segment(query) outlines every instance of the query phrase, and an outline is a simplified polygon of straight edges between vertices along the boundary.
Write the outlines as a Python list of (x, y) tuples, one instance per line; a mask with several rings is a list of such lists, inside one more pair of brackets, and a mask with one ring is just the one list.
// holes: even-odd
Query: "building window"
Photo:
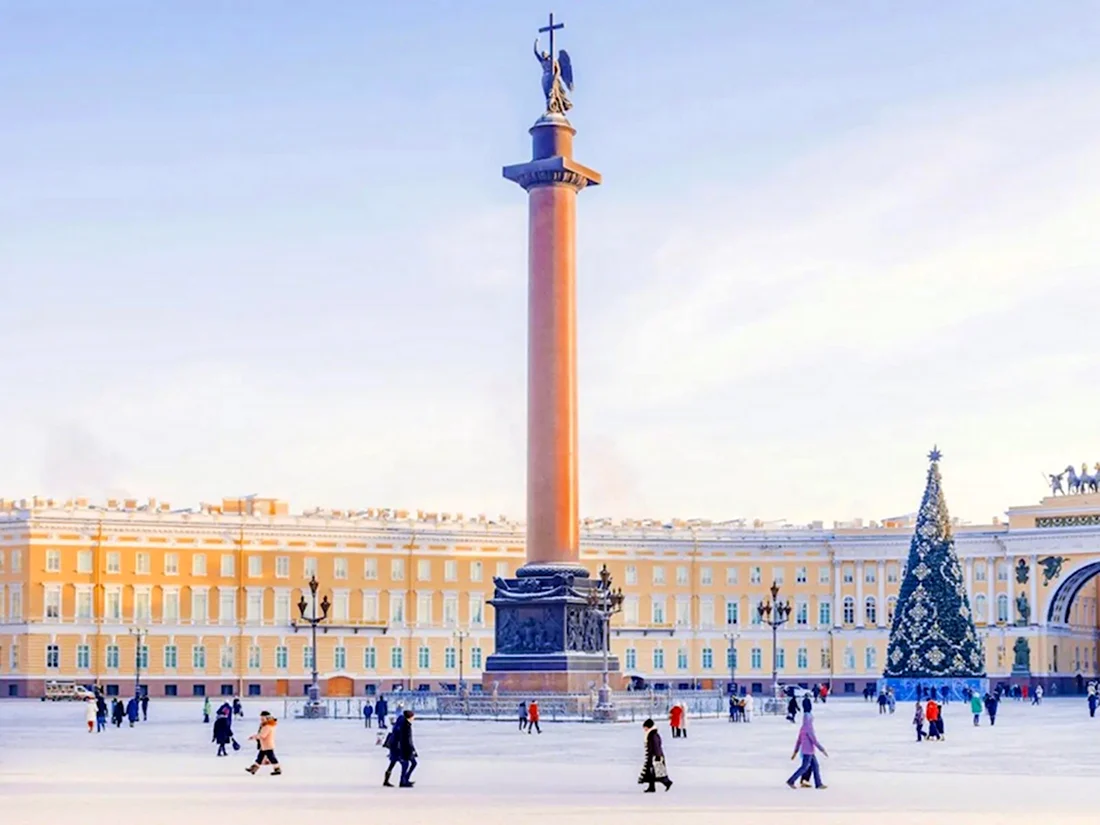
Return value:
[(78, 619), (92, 619), (92, 592), (89, 590), (78, 590), (76, 594), (76, 615)]
[(431, 652), (429, 647), (425, 645), (421, 645), (418, 649), (418, 668), (422, 670), (426, 670), (430, 669), (431, 663)]
[[(192, 556), (192, 575), (196, 577), (205, 577), (207, 574), (206, 554), (202, 553), (197, 553)], [(233, 575), (233, 566), (231, 562), (229, 575)], [(232, 563), (232, 555), (229, 556)]]
[(400, 581), (404, 581), (405, 577), (405, 559), (401, 558), (391, 559), (391, 580), (395, 582)]
[(986, 563), (983, 561), (974, 562), (973, 571), (975, 581), (982, 582), (987, 581), (987, 572)]
[(628, 585), (636, 585), (638, 580), (637, 568), (636, 565), (631, 564), (625, 566), (625, 583)]
[(496, 577), (501, 578), (507, 578), (510, 572), (509, 567), (509, 563), (505, 561), (500, 561), (496, 563)]
[(138, 622), (148, 622), (151, 618), (151, 593), (147, 590), (140, 590), (134, 592), (134, 620)]
[(346, 670), (346, 647), (342, 645), (337, 645), (334, 650), (334, 669), (338, 671)]
[(892, 584), (898, 582), (898, 575), (899, 569), (897, 563), (889, 563), (886, 568), (887, 572), (887, 582)]
[(636, 648), (631, 647), (626, 649), (625, 654), (625, 669), (628, 671), (632, 671), (637, 669), (637, 652)]
[(375, 646), (369, 646), (364, 649), (364, 670), (369, 671), (374, 671), (377, 666), (377, 652)]
[(61, 568), (61, 558), (60, 551), (55, 549), (50, 549), (46, 551), (46, 572), (60, 572)]
[(877, 573), (875, 564), (868, 564), (864, 566), (864, 579), (866, 584), (874, 584), (877, 580)]
[(417, 622), (422, 626), (430, 626), (432, 621), (433, 599), (433, 593), (419, 593), (417, 596)]
[(732, 671), (736, 669), (738, 662), (737, 649), (731, 645), (726, 651), (726, 668)]
[(332, 619), (337, 622), (348, 622), (350, 614), (350, 594), (346, 591), (334, 593), (332, 603)]
[(248, 659), (248, 665), (249, 669), (258, 669), (261, 667), (262, 655), (260, 646), (254, 644), (249, 646)]
[(314, 648), (310, 645), (306, 645), (303, 649), (303, 669), (312, 670), (314, 666)]
[(691, 606), (689, 600), (683, 596), (676, 599), (676, 618), (675, 623), (677, 627), (688, 627), (691, 623)]
[(684, 586), (688, 585), (689, 576), (688, 573), (688, 568), (685, 566), (676, 566), (676, 584), (680, 586)]
[(855, 603), (854, 598), (850, 596), (846, 596), (843, 601), (843, 623), (847, 625), (854, 624), (855, 622)]
[(974, 609), (976, 621), (985, 622), (987, 621), (987, 597), (983, 594), (979, 594), (975, 596), (974, 605)]
[(164, 646), (164, 669), (175, 669), (178, 665), (178, 650), (176, 645), (173, 644)]
[(666, 620), (665, 613), (665, 599), (662, 597), (652, 597), (651, 601), (652, 617), (652, 623), (656, 625), (664, 625)]
[(379, 600), (377, 594), (373, 593), (364, 593), (362, 599), (362, 617), (364, 622), (377, 622), (379, 618)]
[[(93, 555), (91, 550), (80, 550), (77, 554), (77, 572), (81, 574), (89, 574), (93, 573)], [(2, 553), (0, 553), (0, 573), (3, 569), (2, 560)]]
[(21, 573), (22, 565), (22, 551), (19, 549), (13, 549), (11, 552), (11, 573)]
[(997, 563), (997, 580), (1003, 582), (1008, 580), (1009, 576), (1009, 566), (1007, 562), (1002, 560)]
[(164, 623), (174, 624), (179, 621), (179, 595), (178, 591), (172, 590), (170, 591), (165, 591), (162, 598), (162, 611)]
[(845, 647), (843, 658), (843, 663), (845, 670), (855, 670), (855, 656), (854, 649), (850, 644)]
[(234, 648), (232, 642), (227, 642), (220, 648), (220, 665), (223, 670), (233, 670), (235, 661)]
[(726, 568), (726, 585), (734, 585), (738, 584), (739, 580), (738, 568), (731, 566)]
[(753, 670), (760, 670), (762, 666), (762, 649), (759, 647), (752, 647), (750, 655), (750, 665)]
[(417, 581), (431, 581), (431, 562), (427, 559), (421, 559), (417, 561)]
[(391, 593), (389, 602), (390, 612), (390, 619), (389, 623), (392, 625), (402, 625), (404, 622), (404, 617), (405, 597), (403, 593)]
[(682, 647), (677, 649), (677, 670), (684, 671), (688, 670), (689, 662), (688, 650)]
[(472, 668), (479, 671), (482, 667), (483, 661), (483, 652), (481, 647), (476, 646), (471, 648), (471, 655), (470, 659)]
[(444, 561), (444, 580), (447, 582), (454, 582), (458, 580), (458, 564), (456, 560), (449, 559)]
[(346, 557), (336, 557), (333, 561), (333, 575), (335, 580), (346, 580), (348, 577), (348, 563)]
[(713, 598), (708, 596), (699, 601), (699, 606), (700, 618), (699, 620), (702, 627), (709, 629), (714, 627), (714, 603)]
[(624, 624), (631, 627), (637, 626), (640, 620), (639, 603), (637, 596), (628, 596), (624, 601)]
[(865, 617), (865, 623), (869, 625), (874, 625), (877, 621), (877, 607), (875, 598), (870, 596), (865, 599), (864, 611)]
[(831, 575), (830, 566), (826, 565), (822, 565), (818, 567), (819, 573), (819, 584), (828, 584), (831, 580)]
[(654, 649), (652, 657), (653, 659), (653, 669), (656, 671), (663, 671), (665, 666), (665, 661), (664, 652), (662, 648), (659, 647)]
[(175, 576), (179, 574), (178, 561), (178, 554), (173, 552), (164, 554), (164, 575), (169, 576)]
[(13, 620), (21, 620), (23, 617), (22, 602), (22, 592), (18, 585), (13, 585), (11, 592), (9, 606), (9, 618)]
[(831, 650), (828, 646), (823, 646), (821, 649), (820, 654), (821, 670), (829, 670), (832, 666)]
[(458, 596), (455, 594), (445, 594), (443, 601), (443, 622), (445, 627), (453, 627), (457, 624), (458, 618)]
[(796, 583), (806, 583), (808, 578), (807, 573), (807, 569), (805, 566), (801, 566), (796, 569)]
[(105, 665), (109, 669), (119, 669), (120, 649), (118, 645), (112, 644), (106, 647)]
[(373, 581), (378, 579), (378, 562), (377, 558), (368, 558), (364, 560), (364, 579)]
[(819, 626), (829, 626), (832, 624), (831, 613), (831, 602), (827, 600), (823, 600), (819, 602), (819, 618), (818, 622)]
[(887, 623), (892, 625), (894, 617), (897, 601), (897, 596), (890, 596), (887, 600)]
[(842, 567), (843, 584), (849, 584), (854, 582), (854, 566), (847, 564)]
[(785, 667), (785, 648), (779, 647), (776, 651), (776, 666), (777, 670), (783, 670)]
[(713, 582), (713, 577), (712, 568), (708, 566), (700, 567), (700, 583), (704, 586), (710, 586)]
[(316, 557), (303, 557), (303, 575), (307, 580), (316, 577), (317, 569), (317, 561)]
[(141, 645), (137, 652), (138, 653), (139, 667), (145, 670), (149, 669), (149, 649), (148, 645)]
[(77, 668), (79, 669), (86, 670), (90, 668), (90, 646), (86, 644), (81, 644), (77, 646)]
[(275, 560), (275, 574), (276, 578), (287, 579), (290, 577), (290, 558), (287, 556), (278, 556)]
[(275, 655), (276, 668), (283, 670), (288, 669), (288, 648), (284, 645), (276, 646)]
[(231, 589), (224, 588), (220, 588), (219, 593), (219, 622), (222, 624), (232, 624), (237, 620), (236, 601), (236, 591)]
[(704, 647), (702, 650), (701, 659), (701, 665), (703, 670), (712, 670), (714, 657), (712, 648), (708, 647)]
[(195, 670), (204, 670), (206, 666), (206, 648), (202, 645), (195, 645), (192, 649), (192, 665)]
[(291, 605), (290, 594), (285, 592), (278, 592), (275, 594), (274, 607), (274, 619), (276, 624), (283, 625), (288, 624), (291, 620)]
[(797, 625), (805, 626), (808, 625), (808, 603), (804, 601), (796, 602), (795, 613), (795, 619)]
[[(106, 572), (110, 574), (117, 574), (121, 572), (121, 557), (119, 552), (112, 551), (107, 553), (106, 562)], [(13, 573), (15, 568), (14, 561), (15, 561), (14, 550), (13, 552)]]
[(997, 595), (997, 621), (1001, 623), (1007, 622), (1009, 618), (1009, 603), (1008, 596), (1004, 594)]
[(727, 599), (725, 604), (726, 612), (726, 624), (731, 626), (739, 624), (739, 602), (732, 599)]
[(469, 619), (471, 626), (479, 627), (484, 625), (484, 596), (480, 593), (471, 593), (469, 596)]
[(796, 654), (796, 665), (799, 670), (804, 670), (808, 669), (808, 649), (804, 647), (798, 647)]
[(46, 590), (45, 595), (45, 618), (48, 620), (56, 620), (60, 618), (61, 606), (61, 592), (59, 588), (51, 588)]
[(875, 647), (869, 646), (865, 648), (865, 668), (868, 672), (872, 672), (876, 670), (877, 662), (877, 651)]
[(750, 584), (760, 584), (762, 579), (762, 574), (760, 566), (753, 566), (750, 571)]
[(445, 647), (444, 656), (444, 667), (448, 670), (454, 670), (457, 665), (457, 652), (455, 648), (451, 646)]
[(780, 585), (784, 584), (785, 569), (782, 567), (773, 567), (772, 579), (774, 583)]
[(663, 585), (665, 582), (665, 573), (663, 565), (654, 565), (652, 569), (652, 583), (655, 585)]
[(262, 557), (258, 555), (250, 555), (248, 558), (248, 576), (251, 578), (260, 578), (263, 574), (263, 570)]
[(483, 579), (483, 563), (480, 561), (470, 561), (470, 582), (481, 582)]
[(55, 669), (59, 668), (59, 659), (60, 657), (59, 646), (55, 644), (49, 644), (47, 647), (46, 666), (51, 669)]
[[(220, 556), (220, 575), (224, 578), (230, 578), (235, 577), (235, 556), (227, 553)], [(203, 556), (203, 565), (205, 568), (205, 556)]]
[(192, 622), (195, 624), (204, 624), (207, 622), (208, 610), (208, 593), (206, 589), (198, 590), (192, 592)]
[(151, 572), (150, 557), (149, 552), (138, 552), (136, 555), (136, 573), (146, 575)]

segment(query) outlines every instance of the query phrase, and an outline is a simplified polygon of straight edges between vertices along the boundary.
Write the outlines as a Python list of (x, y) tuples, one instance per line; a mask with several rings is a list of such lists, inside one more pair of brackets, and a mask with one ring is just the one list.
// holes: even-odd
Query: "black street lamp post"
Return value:
[(602, 638), (603, 658), (602, 684), (599, 691), (595, 718), (614, 719), (609, 680), (610, 629), (610, 621), (612, 616), (622, 611), (624, 596), (621, 589), (611, 590), (612, 577), (606, 565), (603, 566), (599, 574), (599, 584), (588, 592), (588, 607), (600, 616), (603, 630)]
[(735, 631), (729, 631), (724, 635), (729, 644), (727, 656), (730, 672), (730, 692), (733, 696), (736, 692), (736, 682), (735, 678), (736, 664), (737, 657), (735, 644), (740, 635)]
[[(308, 584), (311, 595), (311, 602), (307, 603), (304, 594), (299, 598), (298, 607), (302, 620), (310, 624), (312, 636), (311, 646), (312, 656), (311, 683), (308, 693), (309, 698), (306, 705), (305, 716), (313, 718), (325, 715), (323, 705), (320, 700), (320, 691), (318, 679), (317, 625), (326, 619), (331, 605), (326, 595), (320, 603), (321, 615), (317, 615), (317, 601), (316, 596), (319, 585), (314, 575)], [(310, 615), (307, 616), (307, 608), (311, 608)]]
[(140, 680), (145, 641), (149, 631), (143, 626), (134, 626), (128, 630), (135, 638), (135, 697), (140, 701), (142, 695), (141, 684)]
[(772, 628), (773, 642), (773, 696), (779, 696), (777, 634), (778, 628), (788, 621), (792, 610), (789, 600), (785, 603), (778, 600), (780, 588), (774, 580), (770, 589), (771, 600), (759, 604), (757, 608), (760, 619)]

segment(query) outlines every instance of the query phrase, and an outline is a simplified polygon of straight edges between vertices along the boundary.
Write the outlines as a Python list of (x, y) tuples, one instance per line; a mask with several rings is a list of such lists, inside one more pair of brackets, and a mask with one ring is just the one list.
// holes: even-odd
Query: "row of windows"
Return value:
[[(248, 578), (261, 578), (266, 574), (265, 563), (267, 556), (251, 554), (246, 556)], [(224, 578), (236, 577), (236, 553), (224, 553), (219, 556), (219, 575)], [(164, 552), (163, 557), (163, 575), (175, 576), (180, 574), (180, 555), (176, 552)], [(79, 550), (77, 554), (76, 573), (93, 574), (93, 550)], [(205, 553), (190, 554), (191, 575), (201, 577), (208, 576), (207, 557)], [(291, 556), (276, 556), (272, 565), (275, 578), (291, 578)], [(337, 580), (349, 580), (349, 558), (336, 556), (333, 560), (332, 577)], [(406, 558), (390, 558), (390, 580), (403, 581), (406, 576)], [(150, 552), (139, 551), (135, 555), (135, 573), (144, 575), (152, 572)], [(105, 554), (105, 570), (110, 574), (122, 573), (121, 552), (110, 551)], [(61, 550), (49, 548), (46, 552), (46, 572), (61, 573)], [(452, 582), (459, 581), (459, 560), (448, 559), (443, 561), (443, 581)], [(379, 558), (363, 558), (362, 578), (366, 580), (378, 580)], [(416, 563), (417, 581), (432, 581), (432, 559), (418, 559)], [(472, 582), (484, 581), (484, 562), (472, 559), (468, 564), (468, 579)], [(303, 557), (301, 561), (303, 578), (308, 579), (318, 573), (318, 557)], [(502, 561), (496, 563), (496, 575), (502, 577), (509, 575), (510, 563)], [(13, 573), (21, 571), (21, 556), (15, 556), (20, 551), (13, 551)]]
[[(749, 668), (756, 671), (765, 669), (765, 656), (763, 647), (754, 647), (750, 649)], [(878, 667), (878, 649), (868, 645), (864, 649), (863, 664), (867, 671), (875, 671)], [(687, 672), (690, 668), (690, 655), (687, 647), (679, 647), (675, 653), (675, 669)], [(795, 669), (808, 670), (810, 666), (810, 655), (808, 647), (798, 647), (795, 652)], [(660, 672), (666, 670), (666, 652), (661, 646), (652, 650), (652, 670)], [(624, 657), (624, 669), (629, 672), (638, 670), (638, 650), (631, 647), (626, 649)], [(714, 648), (704, 647), (701, 653), (701, 665), (703, 670), (713, 670), (715, 662)], [(853, 671), (856, 667), (856, 651), (849, 645), (843, 652), (843, 668)], [(735, 671), (739, 664), (737, 650), (729, 647), (725, 652), (725, 669)], [(775, 652), (774, 668), (782, 672), (787, 666), (786, 648), (778, 648)], [(821, 647), (818, 659), (820, 668), (826, 670), (831, 668), (831, 653), (827, 647)], [(768, 659), (768, 669), (774, 664)]]
[[(683, 586), (689, 585), (690, 571), (688, 565), (679, 565), (675, 567), (675, 584)], [(652, 585), (663, 585), (667, 583), (665, 566), (655, 564), (651, 569)], [(701, 586), (709, 586), (714, 584), (714, 572), (711, 566), (700, 566), (699, 571), (699, 581)], [(753, 565), (749, 570), (749, 584), (764, 584), (763, 567)], [(819, 565), (817, 569), (817, 580), (819, 584), (828, 584), (831, 580), (831, 565)], [(730, 585), (739, 584), (739, 568), (735, 566), (725, 567), (725, 584)], [(885, 564), (887, 582), (895, 583), (899, 581), (899, 565), (892, 562)], [(796, 566), (794, 574), (794, 582), (798, 584), (809, 583), (809, 571), (807, 566)], [(636, 565), (626, 565), (625, 576), (627, 585), (638, 585), (638, 569)], [(785, 584), (786, 568), (778, 566), (772, 568), (770, 581), (780, 585)], [(876, 564), (869, 564), (864, 566), (864, 578), (867, 583), (875, 583), (877, 577)], [(844, 565), (842, 570), (843, 580), (847, 583), (854, 582), (854, 565)]]
[[(175, 670), (180, 666), (178, 645), (170, 644), (163, 648), (163, 667), (167, 670)], [(207, 651), (205, 645), (192, 645), (190, 651), (192, 669), (201, 670), (207, 668)], [(79, 644), (76, 651), (76, 668), (86, 670), (91, 668), (91, 647), (86, 644)], [(280, 645), (275, 648), (274, 655), (275, 667), (283, 671), (289, 668), (289, 647)], [(368, 645), (363, 652), (363, 671), (374, 671), (377, 667), (377, 648)], [(119, 669), (120, 651), (118, 645), (107, 645), (105, 663), (106, 669)], [(52, 669), (60, 668), (60, 646), (51, 643), (46, 650), (46, 667)], [(347, 670), (347, 649), (343, 646), (335, 646), (333, 654), (333, 668), (339, 671)], [(234, 666), (234, 647), (226, 645), (220, 649), (220, 667), (224, 670), (232, 670)], [(248, 648), (248, 668), (256, 670), (262, 667), (262, 649), (254, 644)], [(390, 649), (390, 667), (397, 670), (404, 668), (404, 648), (398, 645)], [(417, 651), (417, 667), (425, 670), (431, 668), (431, 648), (421, 645)], [(444, 669), (453, 670), (458, 666), (458, 651), (453, 646), (444, 649)], [(476, 646), (469, 650), (469, 664), (472, 669), (481, 670), (483, 663), (483, 649)], [(149, 666), (149, 648), (143, 645), (136, 652), (136, 665), (146, 671)], [(302, 651), (302, 669), (309, 670), (314, 666), (312, 647), (306, 646)], [(12, 670), (18, 669), (18, 648), (12, 647)]]
[[(248, 592), (246, 599), (245, 623), (259, 624), (270, 618), (276, 624), (288, 624), (296, 615), (290, 593), (276, 593), (273, 600), (273, 616), (264, 616), (264, 592)], [(161, 615), (153, 617), (152, 594), (147, 590), (134, 590), (133, 619), (138, 622), (157, 620), (170, 623), (180, 620), (180, 593), (175, 590), (164, 590), (161, 600)], [(190, 623), (206, 623), (210, 619), (208, 590), (202, 589), (190, 592)], [(237, 593), (236, 589), (219, 591), (219, 621), (224, 624), (237, 622)], [(339, 592), (332, 595), (329, 619), (334, 622), (350, 621), (351, 593)], [(104, 595), (103, 618), (109, 621), (122, 621), (122, 593), (120, 589), (108, 589)], [(485, 619), (485, 599), (483, 593), (467, 593), (467, 622), (473, 626), (482, 626)], [(45, 588), (44, 616), (48, 621), (61, 619), (62, 598), (60, 585)], [(380, 594), (365, 591), (361, 596), (361, 622), (380, 622)], [(436, 594), (420, 592), (416, 596), (417, 621), (422, 624), (432, 624)], [(455, 626), (459, 619), (459, 597), (455, 594), (444, 594), (442, 601), (442, 624)], [(93, 602), (91, 589), (81, 589), (76, 592), (75, 617), (81, 619), (93, 619)], [(405, 623), (405, 594), (390, 594), (388, 624), (398, 625)]]
[[(650, 599), (650, 617), (653, 624), (661, 625), (668, 624), (667, 597), (653, 595)], [(675, 603), (674, 625), (680, 627), (691, 626), (691, 602), (686, 598), (678, 598)], [(629, 626), (638, 625), (640, 621), (640, 602), (638, 597), (628, 597), (624, 602), (624, 623)], [(737, 625), (741, 623), (740, 601), (728, 597), (725, 606), (725, 625)], [(699, 622), (702, 627), (713, 627), (715, 623), (714, 601), (704, 600), (699, 605)], [(808, 626), (810, 617), (809, 604), (803, 600), (794, 604), (792, 621), (799, 626)], [(878, 613), (876, 597), (868, 596), (864, 602), (864, 622), (872, 626), (877, 623)], [(832, 605), (830, 601), (823, 600), (818, 602), (817, 619), (819, 626), (830, 626), (832, 622)], [(856, 604), (853, 596), (844, 597), (842, 618), (844, 624), (856, 624)], [(887, 621), (892, 622), (897, 599), (893, 595), (887, 599)], [(756, 625), (763, 624), (763, 618), (754, 605), (751, 610), (750, 623)]]

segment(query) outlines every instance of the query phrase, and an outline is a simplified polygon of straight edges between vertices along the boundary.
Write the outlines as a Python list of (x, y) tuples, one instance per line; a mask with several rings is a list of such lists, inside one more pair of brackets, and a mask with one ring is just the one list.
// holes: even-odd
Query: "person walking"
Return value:
[[(970, 699), (970, 708), (973, 715), (973, 723), (976, 727), (980, 725), (980, 720), (983, 708), (983, 699), (975, 692), (973, 692)], [(991, 698), (989, 694), (986, 694), (985, 701), (988, 702)]]
[[(751, 692), (746, 692), (743, 698), (742, 711), (742, 721), (748, 723), (752, 721), (755, 701)], [(825, 697), (823, 693), (823, 702), (825, 701)]]
[(212, 742), (218, 743), (218, 748), (216, 756), (220, 757), (228, 755), (226, 748), (227, 745), (234, 741), (231, 725), (232, 715), (232, 709), (227, 705), (225, 710), (220, 709), (214, 722), (212, 736)]
[(107, 719), (108, 713), (107, 704), (105, 698), (101, 692), (97, 692), (95, 697), (96, 713), (96, 728), (97, 732), (102, 732), (105, 728), (107, 724)]
[(672, 737), (678, 739), (681, 735), (681, 725), (683, 714), (683, 710), (680, 704), (676, 703), (671, 706), (669, 712), (669, 720)]
[(396, 717), (393, 727), (386, 739), (390, 762), (385, 772), (383, 786), (388, 787), (393, 787), (390, 779), (394, 765), (401, 764), (401, 771), (399, 786), (410, 788), (415, 784), (411, 781), (411, 776), (417, 765), (417, 754), (413, 743), (412, 730), (412, 724), (415, 713), (411, 710), (406, 710)]
[(379, 729), (384, 731), (387, 727), (388, 703), (383, 695), (380, 695), (378, 699), (375, 703), (374, 714)]
[(116, 698), (112, 700), (111, 716), (112, 721), (116, 728), (121, 727), (124, 716), (124, 708), (122, 702)]
[(813, 712), (813, 702), (811, 698), (810, 694), (804, 694), (802, 701), (802, 710), (804, 714), (808, 714)]
[(929, 728), (928, 735), (929, 740), (934, 739), (939, 742), (942, 738), (940, 731), (940, 717), (941, 709), (935, 698), (930, 697), (927, 701), (925, 713)]
[(880, 716), (886, 713), (888, 708), (888, 699), (884, 690), (878, 694), (877, 702)]
[(97, 709), (95, 700), (90, 697), (84, 700), (85, 708), (85, 719), (88, 733), (93, 733), (95, 728), (97, 715)]
[(537, 701), (533, 699), (529, 704), (527, 710), (528, 721), (527, 724), (527, 730), (529, 735), (534, 728), (541, 736), (541, 729), (539, 724), (540, 716), (539, 707)]
[(788, 722), (795, 723), (799, 707), (797, 699), (792, 692), (787, 705), (787, 713), (786, 718)]
[(1041, 685), (1037, 685), (1033, 693), (1032, 705), (1041, 705), (1043, 695), (1044, 691)]
[(209, 697), (205, 697), (204, 699), (202, 711), (204, 724), (208, 724), (210, 722), (211, 708), (211, 702)]
[(147, 721), (147, 717), (149, 702), (149, 696), (147, 692), (142, 694), (140, 701), (142, 716), (142, 721)]
[(821, 701), (823, 704), (827, 702), (827, 698), (830, 692), (830, 686), (826, 683), (827, 684), (822, 684), (820, 692)]
[(266, 710), (260, 713), (260, 727), (256, 734), (251, 735), (249, 739), (257, 742), (257, 755), (254, 763), (244, 770), (255, 775), (262, 764), (268, 764), (274, 767), (270, 775), (282, 775), (281, 766), (275, 753), (276, 731), (277, 720)]
[(242, 704), (239, 696), (235, 696), (232, 703), (232, 715), (235, 717), (244, 717)]
[(680, 734), (681, 738), (687, 738), (688, 734), (688, 710), (685, 702), (681, 702), (680, 705), (681, 709), (680, 724)]
[(924, 726), (925, 716), (923, 706), (918, 698), (915, 703), (915, 710), (913, 719), (913, 723), (916, 729), (917, 741), (919, 744), (924, 738)]
[(1087, 701), (1090, 718), (1094, 718), (1096, 713), (1097, 707), (1100, 702), (1100, 698), (1097, 693), (1097, 687), (1095, 682), (1090, 682), (1087, 691)]
[(139, 716), (139, 704), (136, 696), (129, 699), (126, 706), (126, 715), (129, 722), (129, 727), (133, 727), (138, 720)]
[(816, 738), (813, 725), (813, 714), (805, 714), (802, 723), (791, 758), (793, 760), (801, 754), (802, 760), (800, 765), (787, 781), (788, 787), (795, 789), (795, 782), (808, 771), (812, 774), (816, 790), (828, 787), (822, 783), (816, 751), (819, 750), (828, 757), (827, 751)]
[(656, 783), (660, 782), (665, 788), (666, 792), (672, 787), (673, 782), (668, 776), (667, 765), (660, 735), (653, 720), (648, 718), (643, 724), (643, 729), (645, 737), (645, 760), (637, 783), (647, 785), (644, 793), (654, 793), (656, 789)]
[(521, 701), (517, 707), (518, 717), (518, 728), (521, 733), (527, 728), (529, 716), (528, 715), (528, 710), (526, 701)]
[(991, 726), (995, 726), (996, 716), (1000, 699), (996, 693), (992, 694), (994, 695), (986, 694), (984, 701), (985, 707), (990, 719)]

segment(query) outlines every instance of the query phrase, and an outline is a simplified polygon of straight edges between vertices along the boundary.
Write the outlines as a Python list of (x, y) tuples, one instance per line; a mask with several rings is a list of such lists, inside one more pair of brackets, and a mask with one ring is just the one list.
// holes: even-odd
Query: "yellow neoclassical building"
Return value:
[[(132, 692), (136, 676), (152, 695), (302, 695), (313, 667), (309, 628), (301, 623), (297, 605), (313, 575), (332, 605), (320, 627), (316, 666), (327, 695), (361, 695), (383, 689), (446, 689), (459, 683), (480, 684), (485, 658), (493, 652), (493, 578), (511, 575), (524, 561), (523, 527), (505, 519), (388, 511), (290, 513), (285, 501), (252, 497), (181, 511), (155, 501), (62, 502), (40, 499), (0, 502), (0, 696), (38, 696), (48, 680), (103, 684), (111, 694)], [(612, 647), (627, 676), (658, 685), (720, 687), (732, 678), (749, 689), (768, 690), (774, 661), (783, 682), (832, 682), (834, 692), (857, 692), (881, 675), (892, 612), (912, 533), (910, 517), (881, 522), (802, 526), (672, 521), (584, 521), (581, 558), (593, 572), (605, 564), (625, 593), (623, 610), (612, 622)], [(1011, 508), (1004, 523), (954, 528), (991, 679), (1040, 682), (1064, 691), (1097, 672), (1100, 494), (1049, 497), (1034, 506)], [(756, 610), (774, 581), (793, 609), (773, 651), (772, 633)]]

